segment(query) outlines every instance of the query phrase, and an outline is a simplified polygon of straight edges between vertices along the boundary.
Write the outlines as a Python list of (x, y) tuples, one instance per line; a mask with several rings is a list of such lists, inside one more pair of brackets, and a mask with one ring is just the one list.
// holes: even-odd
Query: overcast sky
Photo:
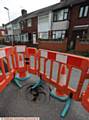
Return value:
[(21, 15), (21, 9), (26, 9), (28, 13), (41, 8), (54, 4), (59, 2), (61, 0), (0, 0), (0, 26), (1, 26), (3, 22), (4, 24), (8, 22), (8, 15), (7, 10), (4, 9), (4, 7), (5, 7), (9, 8), (10, 14), (10, 19), (12, 20), (17, 17)]

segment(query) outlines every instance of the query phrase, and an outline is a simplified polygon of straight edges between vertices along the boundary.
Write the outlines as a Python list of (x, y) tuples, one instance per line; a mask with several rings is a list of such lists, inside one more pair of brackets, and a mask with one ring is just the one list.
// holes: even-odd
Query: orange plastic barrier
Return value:
[(41, 73), (43, 79), (55, 86), (56, 86), (57, 89), (57, 93), (61, 91), (63, 93), (61, 94), (66, 94), (68, 95), (72, 93), (73, 95), (73, 99), (78, 100), (82, 99), (81, 98), (81, 95), (80, 95), (84, 81), (86, 77), (86, 75), (88, 68), (88, 62), (89, 62), (87, 58), (83, 57), (75, 56), (76, 55), (67, 54), (56, 52), (45, 50), (41, 50), (43, 49), (39, 50), (39, 68), (38, 72), (40, 76)]
[[(74, 55), (57, 52), (46, 50), (41, 49), (37, 51), (35, 48), (31, 48), (31, 47), (26, 48), (26, 46), (20, 45), (21, 46), (9, 47), (8, 47), (0, 49), (0, 93), (14, 77), (14, 73), (18, 72), (20, 77), (26, 77), (26, 71), (29, 71), (27, 72), (32, 73), (42, 77), (42, 79), (54, 86), (55, 86), (56, 90), (56, 93), (59, 95), (68, 95), (72, 94), (73, 95), (73, 99), (76, 100), (81, 101), (83, 106), (85, 107), (88, 112), (89, 110), (89, 86), (88, 84), (88, 89), (85, 85), (85, 81), (88, 81), (85, 79), (89, 79), (89, 59), (84, 57), (76, 56)], [(83, 86), (85, 86), (86, 90), (83, 90)], [(85, 91), (85, 93), (83, 92)]]
[(2, 91), (9, 83), (14, 77), (14, 75), (9, 68), (9, 63), (8, 58), (7, 58), (5, 49), (0, 49), (0, 92), (2, 92)]
[[(86, 90), (83, 92), (82, 97), (82, 104), (87, 111), (89, 112), (89, 69), (88, 69), (86, 77), (86, 80), (88, 84), (86, 87)], [(89, 68), (89, 63), (88, 66)], [(88, 58), (88, 60), (89, 60), (89, 59)]]
[[(46, 50), (39, 50), (38, 57), (39, 55), (38, 62), (38, 75), (42, 75), (42, 78), (48, 82), (52, 82), (52, 73), (53, 61), (57, 60), (56, 59), (56, 53), (54, 52), (50, 52)], [(47, 65), (47, 60), (49, 63)], [(56, 82), (53, 83), (56, 84)], [(49, 60), (50, 61), (48, 61), (48, 60)], [(48, 68), (47, 69), (47, 67), (48, 67)], [(49, 73), (49, 74), (48, 75), (48, 73)]]
[(15, 45), (15, 49), (16, 63), (16, 69), (19, 74), (20, 77), (25, 77), (26, 75), (26, 68), (25, 59), (24, 59), (26, 55), (26, 46), (21, 45), (17, 45), (16, 47)]
[(82, 104), (87, 111), (89, 112), (89, 84), (87, 88), (87, 89), (83, 95), (82, 98)]
[(6, 53), (6, 57), (8, 61), (8, 67), (9, 71), (12, 71), (10, 72), (15, 73), (16, 64), (15, 55), (15, 49), (12, 47), (6, 47), (4, 48)]
[(37, 51), (35, 48), (28, 47), (26, 50), (26, 55), (25, 62), (27, 65), (27, 69), (29, 73), (31, 73), (36, 74), (37, 70), (36, 68), (37, 54), (36, 55)]
[(65, 90), (67, 94), (72, 93), (73, 93), (73, 98), (76, 100), (81, 100), (82, 95), (81, 90), (82, 92), (82, 88), (86, 78), (87, 74), (87, 72), (89, 68), (88, 64), (89, 62), (87, 58), (73, 55), (67, 55), (68, 59), (67, 57), (67, 67), (69, 72), (68, 72), (66, 85), (66, 89)]

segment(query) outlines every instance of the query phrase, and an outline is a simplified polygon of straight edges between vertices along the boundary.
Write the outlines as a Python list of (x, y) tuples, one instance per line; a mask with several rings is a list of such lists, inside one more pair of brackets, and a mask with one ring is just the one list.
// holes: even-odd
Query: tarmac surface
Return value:
[[(37, 99), (36, 101), (32, 101), (32, 96), (30, 92), (28, 91), (31, 89), (27, 89), (28, 87), (29, 86), (33, 84), (37, 78), (34, 75), (33, 77), (26, 81), (21, 82), (21, 83), (23, 86), (22, 88), (18, 88), (15, 84), (16, 83), (12, 82), (6, 87), (2, 93), (0, 93), (0, 116), (3, 117), (40, 117), (40, 120), (63, 120), (63, 118), (60, 118), (60, 113), (62, 110), (65, 104), (49, 96), (49, 92), (50, 92), (49, 88), (47, 84), (44, 85), (44, 90), (46, 94), (46, 96), (41, 94)], [(69, 111), (69, 112), (65, 118), (65, 120), (89, 120), (89, 114), (83, 107), (79, 102), (72, 101), (71, 107)]]

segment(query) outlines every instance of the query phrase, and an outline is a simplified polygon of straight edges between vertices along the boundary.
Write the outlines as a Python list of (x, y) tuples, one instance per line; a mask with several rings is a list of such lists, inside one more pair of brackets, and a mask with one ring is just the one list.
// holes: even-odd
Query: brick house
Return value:
[(13, 20), (5, 25), (6, 33), (6, 37), (5, 44), (9, 45), (7, 44), (11, 45), (10, 44), (18, 43), (20, 41), (20, 37), (21, 31), (19, 21), (21, 20), (21, 16)]
[(70, 7), (70, 13), (71, 11), (70, 16), (70, 23), (69, 32), (69, 36), (68, 47), (73, 50), (84, 52), (89, 52), (89, 1), (87, 0), (79, 0), (77, 1), (78, 0), (74, 1), (73, 5), (74, 6)]
[(28, 14), (26, 10), (22, 10), (22, 14), (18, 20), (18, 18), (13, 21), (15, 22), (10, 22), (9, 25), (12, 23), (13, 23), (12, 25), (13, 27), (16, 23), (19, 24), (20, 28), (19, 32), (20, 36), (20, 43), (26, 44), (29, 46), (34, 46), (40, 48), (53, 50), (62, 51), (64, 52), (69, 50), (84, 51), (82, 52), (89, 51), (89, 1), (87, 0), (61, 0), (60, 3), (55, 4), (33, 12)]
[(23, 14), (22, 12), (22, 18), (20, 22), (21, 32), (21, 38), (22, 42), (25, 42), (23, 43), (28, 45), (29, 43), (29, 46), (32, 46), (37, 44), (36, 39), (37, 41), (37, 17), (35, 13), (36, 12), (28, 14), (27, 13)]
[(7, 33), (6, 36), (6, 42), (4, 42), (10, 45), (11, 44), (25, 44), (29, 46), (33, 46), (33, 40), (33, 38), (35, 42), (34, 43), (35, 44), (36, 44), (37, 36), (37, 16), (36, 18), (35, 14), (27, 14), (27, 11), (23, 9), (22, 11), (21, 9), (21, 16), (11, 21), (5, 25)]
[(16, 45), (16, 42), (18, 44), (21, 40), (21, 35), (20, 37), (21, 33), (20, 24), (19, 23), (21, 19), (21, 16), (19, 17), (12, 22), (12, 26), (13, 34), (13, 41)]
[[(89, 1), (87, 0), (61, 0), (61, 2), (52, 6), (51, 7), (52, 15), (51, 24), (51, 28), (50, 33), (51, 33), (48, 40), (46, 39), (45, 41), (44, 39), (39, 41), (39, 48), (49, 49), (54, 50), (60, 50), (64, 52), (68, 50), (85, 51), (89, 51), (89, 41), (88, 43), (89, 35)], [(85, 16), (82, 15), (85, 14)]]
[[(66, 50), (67, 38), (67, 30), (69, 26), (68, 15), (68, 11), (69, 11), (67, 7), (64, 7), (64, 1), (63, 3), (59, 4), (61, 3), (54, 4), (56, 5), (49, 6), (47, 7), (36, 11), (36, 15), (38, 19), (38, 26), (37, 24), (38, 36), (37, 34), (38, 38), (37, 37), (38, 44), (38, 48), (42, 48), (46, 49), (57, 50), (62, 49), (60, 50), (64, 51)], [(55, 19), (58, 17), (58, 15), (61, 15), (61, 13), (63, 14), (60, 20), (59, 19)], [(62, 9), (60, 8), (63, 7)], [(33, 13), (34, 15), (34, 12)], [(55, 15), (55, 18), (54, 17)]]

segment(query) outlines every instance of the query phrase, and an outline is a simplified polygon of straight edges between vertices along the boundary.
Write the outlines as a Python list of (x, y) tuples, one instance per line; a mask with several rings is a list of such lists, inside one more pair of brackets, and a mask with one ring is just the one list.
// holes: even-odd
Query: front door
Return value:
[(28, 34), (29, 42), (32, 43), (32, 34), (30, 33)]
[(71, 39), (69, 43), (69, 50), (74, 50), (76, 45), (76, 39), (77, 33), (78, 32), (74, 31), (73, 32)]
[(33, 44), (36, 44), (36, 33), (33, 33)]

